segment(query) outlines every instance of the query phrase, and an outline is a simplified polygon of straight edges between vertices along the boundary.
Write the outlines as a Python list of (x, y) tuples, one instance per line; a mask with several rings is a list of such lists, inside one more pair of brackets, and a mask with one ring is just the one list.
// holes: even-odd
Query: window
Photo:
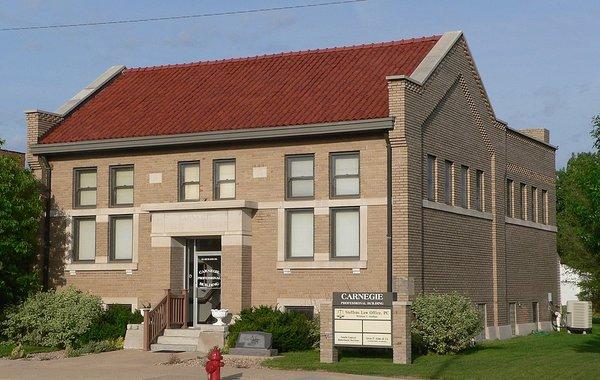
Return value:
[(96, 243), (96, 224), (95, 217), (89, 218), (73, 218), (73, 261), (95, 261)]
[(96, 168), (79, 168), (74, 170), (74, 207), (92, 207), (96, 206), (97, 186), (97, 172)]
[(200, 196), (200, 166), (199, 161), (195, 161), (191, 162), (179, 162), (179, 201), (188, 201), (199, 200)]
[(431, 155), (427, 155), (427, 199), (431, 201), (436, 201), (436, 157)]
[(287, 210), (287, 240), (287, 257), (290, 259), (312, 259), (314, 254), (314, 213), (312, 209), (300, 209), (296, 210)]
[(288, 312), (294, 312), (302, 314), (306, 316), (309, 320), (313, 320), (314, 318), (314, 306), (285, 306), (285, 311)]
[(444, 166), (444, 200), (446, 204), (452, 205), (453, 203), (453, 162), (446, 160)]
[(332, 197), (351, 197), (360, 195), (360, 162), (359, 153), (355, 152), (353, 153), (337, 153), (331, 154), (330, 172), (331, 174), (331, 193)]
[(125, 215), (123, 216), (114, 216), (110, 218), (110, 236), (109, 240), (110, 244), (110, 259), (114, 261), (125, 260), (132, 260), (133, 252), (133, 217), (130, 215)]
[(314, 155), (308, 155), (286, 156), (286, 194), (287, 198), (312, 198), (314, 195)]
[(538, 222), (538, 205), (537, 188), (533, 186), (531, 188), (531, 214), (530, 212), (531, 217), (530, 219), (534, 222)]
[(484, 204), (484, 173), (480, 170), (476, 170), (475, 177), (475, 193), (474, 206), (476, 210), (482, 211), (485, 209)]
[(506, 216), (511, 217), (515, 216), (514, 215), (513, 195), (514, 187), (514, 181), (510, 179), (507, 179), (506, 184)]
[(469, 199), (469, 181), (468, 177), (469, 173), (469, 167), (467, 166), (461, 165), (460, 176), (460, 206), (464, 208), (468, 208), (469, 204), (468, 205)]
[(134, 193), (133, 194), (134, 186), (134, 169), (132, 165), (125, 166), (116, 166), (110, 168), (111, 177), (111, 206), (129, 206), (133, 205)]
[(542, 220), (543, 224), (548, 224), (547, 203), (548, 205), (548, 194), (547, 190), (542, 190), (541, 210)]
[(214, 199), (234, 199), (236, 195), (235, 180), (236, 171), (235, 164), (235, 159), (229, 159), (225, 160), (214, 160)]
[(514, 302), (510, 302), (509, 305), (509, 323), (511, 327), (511, 331), (512, 335), (516, 335), (516, 325), (517, 321), (516, 310), (516, 303)]
[(487, 307), (485, 303), (477, 303), (476, 306), (480, 315), (480, 319), (482, 323), (483, 328), (481, 333), (474, 339), (478, 340), (482, 340), (486, 338), (487, 315)]
[(539, 317), (539, 306), (538, 302), (532, 302), (532, 322), (536, 324), (535, 328), (538, 329)]
[(526, 211), (526, 204), (527, 206), (526, 197), (526, 186), (524, 183), (520, 183), (520, 191), (519, 195), (520, 209), (520, 213), (519, 217), (524, 220), (528, 219), (527, 218)]
[(333, 258), (346, 258), (355, 259), (359, 258), (360, 252), (360, 215), (359, 208), (341, 208), (331, 210), (331, 249)]

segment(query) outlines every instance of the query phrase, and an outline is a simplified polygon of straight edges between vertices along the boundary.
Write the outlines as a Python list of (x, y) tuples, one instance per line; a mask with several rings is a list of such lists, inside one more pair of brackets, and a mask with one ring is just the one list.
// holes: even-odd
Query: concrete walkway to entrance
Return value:
[[(156, 365), (168, 361), (170, 353), (155, 353), (133, 350), (122, 350), (118, 351), (91, 355), (81, 357), (41, 361), (37, 360), (0, 360), (0, 379), (42, 379), (46, 380), (71, 379), (108, 379), (112, 380), (127, 379), (152, 379), (156, 380), (179, 379), (206, 379), (204, 368), (195, 366), (195, 367)], [(261, 369), (241, 369), (225, 366), (222, 371), (222, 380), (247, 379), (272, 380), (278, 379), (295, 380), (321, 379), (326, 380), (341, 380), (345, 379), (356, 380), (374, 380), (383, 378), (326, 373), (322, 372), (284, 371)], [(196, 357), (195, 354), (177, 354), (183, 360)]]

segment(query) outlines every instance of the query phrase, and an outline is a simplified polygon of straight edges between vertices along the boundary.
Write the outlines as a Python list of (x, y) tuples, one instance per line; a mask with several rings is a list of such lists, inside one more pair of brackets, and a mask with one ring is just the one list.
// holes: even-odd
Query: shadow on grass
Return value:
[(600, 353), (600, 335), (596, 333), (597, 334), (591, 335), (581, 335), (582, 339), (585, 339), (585, 342), (574, 347), (576, 352), (585, 353)]

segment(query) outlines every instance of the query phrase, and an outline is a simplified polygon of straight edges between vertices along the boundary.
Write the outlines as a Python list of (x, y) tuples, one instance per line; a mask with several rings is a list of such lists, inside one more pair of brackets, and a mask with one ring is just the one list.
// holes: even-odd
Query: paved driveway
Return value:
[[(153, 379), (157, 380), (178, 379), (207, 379), (203, 367), (166, 366), (155, 364), (167, 361), (170, 354), (166, 353), (155, 353), (133, 350), (118, 351), (72, 358), (41, 361), (37, 360), (0, 360), (0, 379), (42, 379), (47, 380), (62, 379), (108, 379), (112, 380), (127, 379)], [(225, 366), (222, 372), (222, 380), (246, 379), (273, 380), (277, 379), (296, 380), (321, 379), (326, 380), (339, 380), (348, 379), (352, 380), (367, 379), (373, 380), (382, 378), (358, 376), (342, 374), (332, 374), (319, 372), (283, 371), (260, 369), (242, 369)], [(194, 358), (194, 354), (177, 354), (181, 359)]]

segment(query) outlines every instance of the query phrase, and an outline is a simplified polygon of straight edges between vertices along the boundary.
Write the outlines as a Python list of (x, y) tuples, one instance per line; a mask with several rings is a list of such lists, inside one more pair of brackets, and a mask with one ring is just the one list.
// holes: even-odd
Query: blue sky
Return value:
[[(596, 40), (600, 2), (536, 1), (447, 1), (370, 0), (363, 3), (252, 14), (149, 23), (35, 31), (0, 32), (0, 137), (7, 139), (7, 149), (25, 150), (25, 127), (23, 110), (33, 108), (54, 110), (110, 66), (120, 64), (133, 67), (185, 62), (384, 41), (443, 33), (450, 30), (464, 30), (497, 116), (515, 129), (542, 127), (550, 129), (552, 143), (559, 146), (557, 167), (563, 166), (572, 153), (592, 149), (589, 134), (591, 116), (600, 113), (600, 44)], [(25, 0), (19, 1), (3, 0), (0, 4), (0, 27), (69, 23), (218, 12), (321, 2), (325, 0), (271, 1), (141, 1)]]

